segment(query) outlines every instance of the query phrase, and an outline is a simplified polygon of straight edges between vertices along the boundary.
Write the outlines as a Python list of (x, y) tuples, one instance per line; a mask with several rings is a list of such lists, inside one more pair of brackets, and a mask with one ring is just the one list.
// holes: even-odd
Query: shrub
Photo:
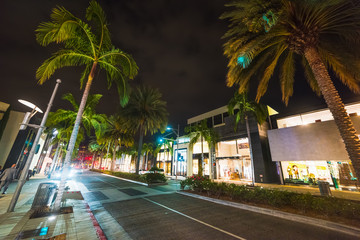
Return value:
[(264, 204), (280, 208), (285, 206), (300, 210), (304, 213), (311, 211), (324, 215), (333, 216), (338, 216), (360, 220), (360, 203), (354, 201), (329, 197), (324, 197), (314, 196), (309, 193), (305, 194), (291, 192), (272, 189), (268, 189), (259, 187), (249, 187), (245, 185), (228, 184), (224, 182), (213, 182), (207, 178), (195, 176), (191, 176), (180, 182), (181, 189), (185, 189), (187, 187), (193, 191), (202, 192), (206, 192), (208, 196), (213, 196), (218, 198), (222, 196), (226, 196), (241, 202), (250, 202)]
[(144, 175), (145, 181), (148, 183), (163, 183), (167, 181), (167, 179), (164, 174), (156, 172), (151, 172), (153, 173), (148, 173)]

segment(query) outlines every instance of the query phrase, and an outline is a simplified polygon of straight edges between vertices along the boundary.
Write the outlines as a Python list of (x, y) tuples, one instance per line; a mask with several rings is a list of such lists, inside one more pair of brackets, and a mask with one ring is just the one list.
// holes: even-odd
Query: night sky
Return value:
[[(225, 11), (224, 0), (184, 0), (180, 1), (168, 0), (121, 0), (113, 1), (101, 0), (100, 3), (107, 15), (113, 43), (118, 48), (132, 55), (139, 66), (139, 74), (132, 82), (132, 86), (144, 84), (160, 89), (168, 107), (170, 124), (174, 126), (178, 124), (184, 125), (187, 119), (227, 104), (235, 89), (227, 88), (225, 82), (227, 60), (222, 53), (222, 46), (225, 41), (220, 38), (227, 31), (227, 23), (218, 17)], [(57, 71), (54, 76), (43, 85), (38, 85), (35, 76), (36, 69), (57, 49), (56, 45), (49, 47), (42, 47), (36, 43), (34, 31), (40, 22), (48, 21), (51, 11), (56, 5), (63, 6), (75, 15), (83, 19), (89, 0), (40, 0), (36, 1), (22, 0), (3, 0), (0, 9), (0, 61), (1, 77), (0, 100), (11, 104), (14, 110), (23, 111), (30, 110), (16, 101), (20, 98), (33, 102), (44, 110), (49, 99), (57, 78), (62, 80), (52, 111), (57, 109), (71, 107), (60, 97), (65, 93), (72, 92), (80, 102), (81, 94), (79, 79), (82, 68), (64, 68)], [(325, 106), (324, 101), (313, 93), (302, 76), (302, 69), (298, 68), (294, 94), (287, 107), (281, 101), (280, 87), (276, 76), (270, 81), (268, 93), (260, 101), (271, 106), (283, 115), (316, 109)], [(92, 86), (91, 93), (100, 93), (104, 95), (98, 107), (100, 113), (112, 114), (117, 110), (118, 96), (115, 88), (107, 90), (105, 75), (100, 74)], [(360, 100), (359, 96), (352, 94), (335, 80), (336, 85), (345, 103)], [(254, 95), (255, 86), (252, 86), (250, 96)]]

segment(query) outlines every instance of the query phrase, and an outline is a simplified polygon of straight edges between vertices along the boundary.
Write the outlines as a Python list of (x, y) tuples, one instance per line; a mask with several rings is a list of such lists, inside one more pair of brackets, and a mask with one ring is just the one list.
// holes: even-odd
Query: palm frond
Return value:
[(53, 55), (53, 56), (43, 62), (43, 64), (37, 69), (36, 73), (36, 77), (39, 81), (40, 84), (42, 84), (53, 75), (56, 70), (65, 67), (70, 66), (74, 66), (87, 65), (92, 64), (93, 59), (90, 57), (86, 55), (69, 50), (61, 50), (57, 52)]

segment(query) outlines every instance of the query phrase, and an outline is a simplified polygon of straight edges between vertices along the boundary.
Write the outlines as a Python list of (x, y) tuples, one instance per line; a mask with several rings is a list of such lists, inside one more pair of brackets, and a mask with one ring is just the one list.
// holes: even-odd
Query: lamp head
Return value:
[(25, 100), (19, 99), (18, 101), (24, 105), (30, 108), (35, 109), (35, 111), (42, 113), (44, 112), (34, 104), (30, 102)]

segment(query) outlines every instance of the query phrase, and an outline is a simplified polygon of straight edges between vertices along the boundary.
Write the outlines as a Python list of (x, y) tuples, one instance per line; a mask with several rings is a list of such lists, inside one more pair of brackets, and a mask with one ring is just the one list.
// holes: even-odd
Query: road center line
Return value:
[(164, 208), (169, 210), (173, 212), (183, 216), (197, 222), (214, 229), (224, 233), (233, 237), (237, 239), (246, 240), (246, 239), (231, 233), (221, 229), (209, 224), (197, 219), (180, 212), (170, 208), (166, 206), (156, 202), (147, 198), (143, 198), (143, 199), (153, 203)]

